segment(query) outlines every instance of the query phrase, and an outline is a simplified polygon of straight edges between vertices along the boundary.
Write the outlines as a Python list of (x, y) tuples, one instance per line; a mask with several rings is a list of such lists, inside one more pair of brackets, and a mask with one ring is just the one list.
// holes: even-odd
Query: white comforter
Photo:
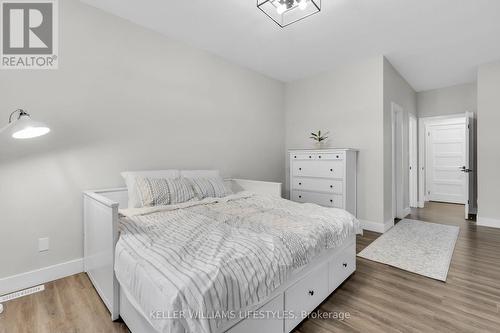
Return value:
[(115, 269), (118, 280), (153, 326), (160, 332), (175, 332), (184, 329), (189, 332), (215, 332), (226, 320), (224, 316), (260, 302), (287, 280), (293, 271), (309, 262), (323, 251), (338, 246), (352, 234), (361, 232), (358, 221), (344, 210), (320, 207), (312, 204), (299, 204), (286, 200), (243, 192), (220, 199), (209, 199), (177, 205), (120, 211), (124, 216), (121, 220), (121, 235), (117, 245)]

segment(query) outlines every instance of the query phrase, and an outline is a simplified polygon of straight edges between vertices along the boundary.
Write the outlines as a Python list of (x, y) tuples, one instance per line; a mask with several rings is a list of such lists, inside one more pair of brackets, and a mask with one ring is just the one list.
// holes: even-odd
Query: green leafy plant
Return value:
[(322, 135), (321, 130), (319, 130), (318, 133), (311, 133), (311, 137), (310, 138), (319, 143), (320, 143), (327, 140), (328, 138), (329, 133), (328, 131)]

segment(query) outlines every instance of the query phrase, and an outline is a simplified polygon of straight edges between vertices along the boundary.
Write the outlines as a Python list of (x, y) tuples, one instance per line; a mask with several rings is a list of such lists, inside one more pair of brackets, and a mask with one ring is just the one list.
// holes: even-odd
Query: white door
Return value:
[(466, 162), (466, 123), (465, 118), (458, 118), (444, 121), (441, 123), (427, 124), (427, 199), (430, 201), (437, 201), (462, 204), (466, 203), (468, 189), (467, 188), (466, 175), (462, 170)]
[(409, 201), (410, 207), (418, 207), (418, 168), (418, 143), (417, 122), (417, 118), (411, 115), (409, 117)]
[(393, 168), (392, 177), (392, 185), (393, 189), (392, 193), (393, 209), (393, 217), (403, 218), (405, 217), (404, 202), (404, 191), (403, 189), (405, 164), (403, 156), (405, 152), (404, 141), (404, 112), (403, 108), (395, 103), (392, 103), (392, 164)]

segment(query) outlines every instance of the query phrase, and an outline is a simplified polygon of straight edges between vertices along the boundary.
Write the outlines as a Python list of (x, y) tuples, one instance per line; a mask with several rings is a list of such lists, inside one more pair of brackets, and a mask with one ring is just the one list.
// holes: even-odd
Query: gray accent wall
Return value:
[(358, 218), (364, 222), (384, 224), (383, 200), (384, 202), (383, 184), (384, 165), (383, 154), (383, 73), (382, 56), (370, 58), (364, 61), (345, 65), (341, 68), (287, 84), (286, 89), (286, 145), (287, 149), (306, 148), (314, 148), (313, 144), (309, 137), (311, 132), (319, 130), (330, 131), (329, 146), (339, 148), (354, 148), (359, 149), (358, 169)]
[(455, 86), (432, 90), (419, 92), (417, 94), (417, 104), (419, 117), (426, 117), (450, 115), (468, 112), (476, 112), (477, 108), (477, 85), (475, 82)]
[[(59, 1), (61, 14), (60, 61), (58, 70), (0, 71), (0, 99), (1, 121), (6, 122), (10, 112), (17, 108), (26, 108), (34, 118), (46, 122), (52, 129), (51, 135), (28, 141), (15, 141), (5, 134), (0, 137), (0, 278), (80, 258), (83, 252), (82, 190), (124, 186), (119, 173), (125, 170), (179, 168), (218, 168), (226, 176), (284, 182), (285, 165), (283, 83), (230, 63), (216, 56), (180, 43), (74, 0)], [(50, 237), (50, 251), (38, 253), (38, 238)]]
[(404, 195), (403, 202), (403, 209), (409, 209), (409, 153), (408, 149), (409, 145), (409, 114), (413, 115), (417, 118), (417, 95), (415, 91), (386, 58), (384, 58), (383, 67), (383, 71), (384, 75), (383, 79), (384, 93), (383, 97), (384, 119), (383, 126), (384, 140), (384, 221), (388, 223), (393, 220), (393, 209), (392, 195), (393, 190), (392, 183), (392, 174), (393, 170), (392, 159), (392, 102), (403, 108), (403, 145), (404, 149), (403, 156), (403, 161), (405, 168), (403, 174), (403, 185), (402, 187)]
[(477, 153), (478, 159), (478, 224), (482, 224), (500, 227), (500, 178), (499, 174), (500, 164), (500, 136), (499, 132), (500, 120), (500, 62), (480, 66), (478, 73), (478, 119), (477, 117), (478, 149)]

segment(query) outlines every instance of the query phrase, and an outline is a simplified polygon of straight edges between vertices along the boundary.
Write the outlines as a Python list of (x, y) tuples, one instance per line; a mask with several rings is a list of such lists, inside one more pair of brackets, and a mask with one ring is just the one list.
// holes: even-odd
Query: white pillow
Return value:
[(215, 177), (207, 178), (190, 178), (188, 179), (191, 184), (194, 191), (198, 199), (203, 199), (208, 197), (215, 198), (221, 198), (229, 195), (233, 193), (231, 189), (226, 186), (224, 182), (221, 177)]
[(124, 179), (127, 187), (128, 195), (128, 208), (141, 208), (141, 201), (138, 193), (136, 179), (137, 177), (152, 178), (180, 178), (180, 170), (152, 170), (150, 171), (126, 171), (121, 173), (121, 175)]
[(195, 198), (195, 193), (191, 184), (190, 181), (184, 178), (150, 178), (136, 177), (137, 188), (142, 207), (150, 207), (160, 205), (165, 205), (176, 204), (186, 202)]

